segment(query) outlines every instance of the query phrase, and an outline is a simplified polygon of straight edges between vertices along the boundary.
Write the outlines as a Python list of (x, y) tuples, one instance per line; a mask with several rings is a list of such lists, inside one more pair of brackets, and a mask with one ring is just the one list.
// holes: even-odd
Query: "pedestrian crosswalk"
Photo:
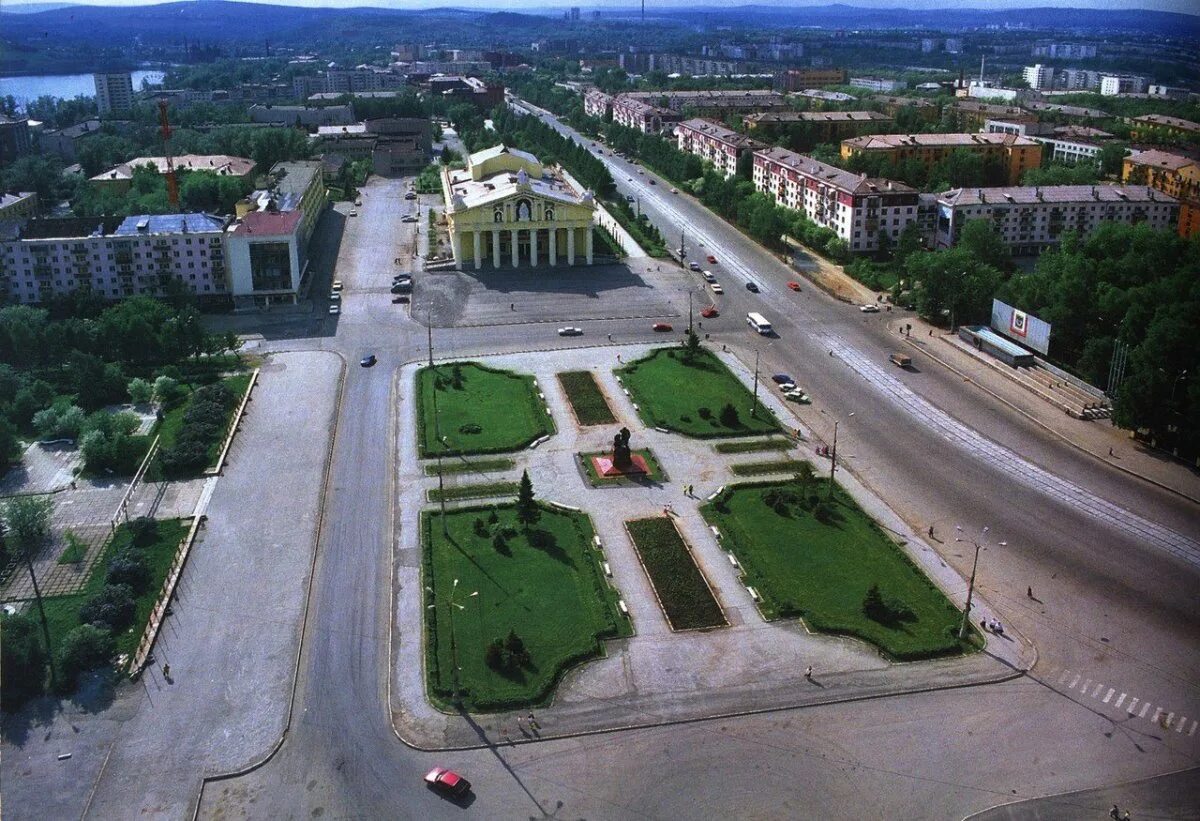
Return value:
[(1064, 689), (1077, 696), (1096, 700), (1116, 710), (1125, 717), (1147, 720), (1167, 731), (1194, 738), (1200, 725), (1200, 719), (1181, 714), (1162, 706), (1158, 706), (1131, 694), (1068, 669), (1061, 669), (1055, 678), (1053, 669), (1045, 680), (1048, 684), (1052, 680), (1056, 689)]

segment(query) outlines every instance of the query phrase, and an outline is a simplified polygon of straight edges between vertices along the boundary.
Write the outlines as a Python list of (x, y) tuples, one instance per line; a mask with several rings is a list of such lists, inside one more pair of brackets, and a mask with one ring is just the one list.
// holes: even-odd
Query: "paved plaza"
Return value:
[[(612, 369), (653, 349), (644, 345), (488, 357), (485, 364), (534, 375), (559, 431), (544, 443), (515, 455), (514, 469), (486, 475), (486, 480), (515, 479), (527, 468), (540, 500), (577, 507), (590, 516), (612, 573), (611, 581), (628, 607), (635, 631), (633, 638), (606, 642), (607, 657), (575, 667), (560, 684), (552, 706), (539, 711), (546, 735), (567, 734), (811, 703), (831, 696), (839, 683), (879, 691), (996, 680), (1032, 663), (1034, 651), (1023, 641), (992, 640), (988, 653), (913, 665), (892, 665), (864, 642), (808, 632), (801, 620), (764, 621), (719, 540), (698, 511), (703, 499), (734, 480), (730, 464), (797, 457), (806, 442), (785, 453), (719, 454), (712, 440), (697, 440), (644, 427)], [(397, 597), (394, 618), (397, 728), (403, 738), (420, 747), (465, 746), (479, 742), (473, 728), (430, 707), (425, 699), (420, 626), (423, 620), (420, 573), (419, 516), (428, 489), (437, 485), (416, 457), (414, 403), (406, 400), (417, 366), (402, 368), (399, 415)], [(671, 514), (715, 593), (731, 626), (703, 631), (672, 632), (625, 531), (625, 520)], [(574, 454), (611, 448), (612, 433), (623, 425), (633, 430), (632, 447), (651, 447), (669, 479), (640, 486), (590, 488), (579, 470)], [(839, 479), (861, 505), (904, 542), (909, 553), (960, 607), (967, 583), (950, 570), (896, 516), (844, 473)], [(593, 372), (618, 419), (613, 425), (578, 428), (555, 374), (580, 369)], [(490, 739), (519, 740), (514, 715), (476, 717)], [(791, 430), (799, 424), (780, 398), (764, 389), (759, 398)], [(480, 483), (479, 475), (458, 473), (445, 476), (447, 487)], [(745, 383), (753, 376), (732, 354), (718, 354)], [(803, 677), (808, 664), (820, 670), (819, 687)]]

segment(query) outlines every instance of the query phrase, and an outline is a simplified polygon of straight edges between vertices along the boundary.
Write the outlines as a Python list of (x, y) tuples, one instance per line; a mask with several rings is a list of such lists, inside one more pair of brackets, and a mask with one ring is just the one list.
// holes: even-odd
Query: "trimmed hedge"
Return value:
[(700, 629), (724, 626), (728, 623), (705, 578), (671, 519), (666, 516), (628, 521), (624, 523), (653, 586), (668, 622), (674, 630)]

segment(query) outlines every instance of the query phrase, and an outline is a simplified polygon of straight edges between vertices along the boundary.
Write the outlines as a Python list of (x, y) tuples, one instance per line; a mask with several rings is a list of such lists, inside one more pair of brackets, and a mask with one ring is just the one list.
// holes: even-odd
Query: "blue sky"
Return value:
[[(609, 7), (633, 7), (637, 3), (630, 0), (593, 0), (589, 2), (548, 2), (544, 0), (509, 0), (503, 3), (492, 0), (249, 0), (255, 2), (287, 5), (332, 8), (362, 6), (405, 8), (418, 8), (442, 6), (479, 7), (513, 10), (541, 10), (578, 5), (584, 10)], [(1045, 7), (1101, 8), (1108, 9), (1145, 9), (1200, 14), (1200, 7), (1195, 0), (956, 0), (955, 7), (986, 9)], [(784, 0), (677, 0), (651, 0), (647, 6), (679, 8), (711, 5), (724, 7), (747, 4), (788, 7), (823, 5), (840, 1), (848, 5), (871, 8), (908, 8), (930, 10), (945, 8), (946, 0), (807, 0)], [(131, 6), (174, 1), (170, 0), (85, 0), (87, 5)], [(5, 8), (47, 0), (0, 0)]]

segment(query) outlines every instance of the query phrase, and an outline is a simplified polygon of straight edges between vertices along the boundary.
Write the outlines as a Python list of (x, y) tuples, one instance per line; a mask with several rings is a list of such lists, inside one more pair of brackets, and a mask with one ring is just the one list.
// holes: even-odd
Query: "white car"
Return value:
[(566, 337), (571, 336), (578, 336), (583, 334), (583, 330), (578, 327), (564, 327), (557, 330), (558, 335)]
[(709, 285), (711, 289), (714, 294), (723, 294), (723, 287), (718, 283), (714, 282)]
[(356, 217), (359, 215), (358, 214), (357, 210), (353, 209), (349, 212), (349, 217)]
[(645, 173), (643, 169), (639, 168), (637, 172), (640, 175), (644, 175), (644, 173)]
[(328, 311), (330, 315), (338, 315), (340, 312), (340, 306), (337, 304), (331, 304)]
[(330, 293), (330, 300), (334, 302), (339, 302), (341, 298), (341, 293), (335, 290)]
[(792, 391), (798, 390), (797, 386), (791, 382), (780, 383), (777, 387), (782, 393), (786, 394)]
[(860, 311), (864, 313), (878, 313), (880, 310), (879, 306), (875, 304), (865, 304), (860, 307)]
[(678, 189), (673, 187), (670, 189), (670, 193), (674, 194), (678, 194)]
[(338, 279), (333, 281), (331, 287), (333, 291), (341, 291), (343, 288), (343, 284), (342, 280)]
[(702, 275), (705, 280), (710, 283), (716, 283), (715, 275), (710, 271), (705, 270)]
[(796, 389), (784, 392), (785, 399), (802, 404), (809, 404), (813, 400), (802, 390), (796, 387)]
[(414, 215), (409, 214), (402, 217), (401, 222), (404, 223), (414, 223), (418, 222), (418, 218)]

